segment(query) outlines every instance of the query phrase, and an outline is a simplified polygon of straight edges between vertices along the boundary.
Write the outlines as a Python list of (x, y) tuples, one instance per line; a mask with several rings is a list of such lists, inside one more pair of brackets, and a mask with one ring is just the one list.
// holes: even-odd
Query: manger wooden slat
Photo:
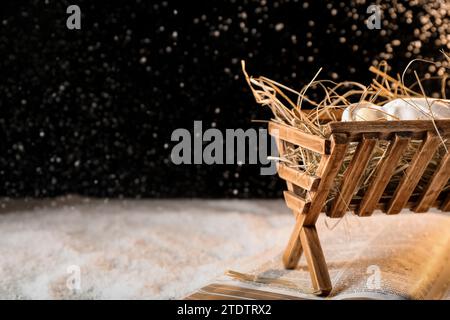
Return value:
[(450, 120), (446, 119), (447, 120), (437, 120), (433, 121), (419, 120), (393, 121), (368, 121), (346, 122), (329, 122), (325, 130), (326, 134), (339, 133), (355, 134), (362, 133), (391, 133), (408, 132), (412, 133), (417, 132), (425, 132), (427, 131), (436, 132), (435, 124), (441, 135), (450, 135)]
[[(279, 154), (280, 157), (283, 157), (285, 153), (285, 142), (278, 138), (275, 138)], [(291, 182), (287, 181), (286, 182), (286, 183), (288, 190), (293, 191), (294, 191), (294, 186)], [(277, 167), (277, 171), (280, 165), (278, 162)]]
[(280, 163), (278, 166), (278, 171), (279, 177), (292, 183), (307, 190), (312, 191), (316, 189), (320, 181), (320, 178), (316, 176), (312, 176), (301, 170), (288, 167), (285, 165)]
[(447, 153), (443, 158), (424, 191), (421, 196), (416, 207), (412, 209), (415, 212), (425, 212), (429, 210), (429, 209), (437, 199), (443, 188), (450, 179), (450, 153)]
[(335, 178), (341, 167), (343, 161), (345, 157), (348, 146), (346, 139), (346, 135), (340, 134), (332, 134), (331, 139), (332, 143), (330, 155), (323, 155), (316, 173), (321, 179), (318, 187), (316, 191), (310, 192), (311, 198), (311, 204), (304, 223), (308, 226), (312, 226), (315, 225), (319, 215), (323, 208), (327, 197)]
[(328, 270), (319, 239), (315, 226), (311, 226), (307, 227), (303, 227), (300, 234), (301, 240), (304, 250), (307, 263), (314, 289), (316, 290), (318, 295), (328, 295), (332, 288), (331, 281), (329, 275)]
[(306, 214), (308, 210), (310, 203), (310, 202), (305, 199), (304, 199), (297, 195), (293, 192), (289, 191), (284, 191), (284, 196), (286, 203), (288, 207), (289, 208), (294, 211), (298, 214)]
[(345, 172), (342, 181), (339, 193), (334, 200), (330, 210), (327, 214), (328, 215), (333, 218), (342, 217), (347, 211), (352, 197), (361, 182), (365, 170), (371, 158), (372, 153), (378, 140), (371, 138), (364, 138), (363, 141), (359, 144), (351, 162)]
[(422, 143), (411, 161), (390, 202), (387, 207), (387, 214), (398, 214), (405, 206), (420, 180), (428, 165), (438, 148), (441, 142), (440, 138), (435, 133), (428, 132), (426, 138)]
[(368, 216), (372, 214), (376, 207), (397, 165), (409, 143), (410, 139), (396, 135), (394, 141), (389, 146), (386, 154), (378, 165), (373, 178), (366, 192), (356, 213), (361, 216)]
[[(296, 267), (304, 251), (313, 284), (318, 294), (327, 295), (331, 290), (331, 284), (327, 268), (315, 226), (318, 216), (323, 209), (331, 188), (340, 169), (350, 142), (355, 141), (362, 141), (344, 175), (340, 194), (331, 209), (332, 216), (341, 216), (349, 204), (350, 209), (356, 208), (357, 215), (370, 215), (376, 208), (394, 210), (398, 207), (407, 208), (412, 207), (421, 195), (412, 193), (417, 179), (414, 175), (420, 176), (437, 147), (433, 142), (436, 135), (434, 125), (426, 121), (409, 121), (384, 123), (376, 122), (334, 124), (329, 126), (331, 137), (327, 140), (306, 134), (294, 128), (278, 124), (270, 124), (271, 134), (276, 137), (281, 157), (285, 154), (285, 143), (292, 143), (323, 154), (314, 178), (299, 170), (279, 165), (279, 175), (286, 180), (288, 190), (284, 194), (287, 205), (295, 214), (296, 222), (283, 256), (283, 262), (286, 268), (291, 269)], [(400, 182), (399, 186), (394, 194), (383, 194), (410, 140), (426, 138), (411, 162), (406, 179), (411, 182)], [(369, 162), (375, 145), (375, 140), (392, 140), (378, 166), (373, 178), (365, 194), (362, 198), (353, 195)], [(450, 176), (449, 167), (450, 161), (448, 156), (433, 177), (434, 182), (438, 181), (438, 193), (431, 196), (425, 193), (424, 196), (431, 205), (440, 206), (444, 210), (450, 210), (450, 194), (444, 201), (438, 196)], [(450, 137), (450, 120), (440, 121), (435, 121), (443, 137)], [(300, 188), (306, 189), (309, 201), (300, 196)], [(432, 187), (426, 192), (433, 193)]]
[[(291, 235), (288, 243), (283, 255), (283, 263), (286, 269), (292, 269), (296, 267), (301, 256), (303, 252), (301, 242), (299, 236), (300, 231), (303, 226), (303, 222), (305, 217), (299, 210), (292, 209), (296, 219), (296, 223)], [(285, 152), (285, 142), (280, 139), (276, 137), (277, 146), (281, 157)], [(294, 192), (294, 186), (292, 182), (286, 181), (287, 187), (289, 192)]]
[[(286, 248), (284, 252), (283, 259), (283, 263), (286, 269), (291, 269), (295, 268), (303, 252), (301, 243), (298, 236), (293, 236), (293, 234), (299, 232), (303, 225), (304, 216), (302, 216), (298, 210), (293, 210), (294, 215), (296, 218), (296, 224), (292, 233), (290, 239)], [(285, 142), (280, 139), (279, 137), (275, 137), (277, 145), (278, 150), (281, 158), (285, 153)], [(286, 181), (287, 188), (289, 192), (294, 192), (294, 186), (292, 182)]]
[(443, 202), (440, 208), (441, 210), (446, 212), (450, 211), (450, 193), (449, 193)]
[(329, 152), (330, 141), (315, 135), (305, 133), (293, 127), (288, 126), (272, 122), (269, 122), (269, 132), (270, 134), (283, 140), (302, 147), (315, 152), (322, 154), (328, 154)]

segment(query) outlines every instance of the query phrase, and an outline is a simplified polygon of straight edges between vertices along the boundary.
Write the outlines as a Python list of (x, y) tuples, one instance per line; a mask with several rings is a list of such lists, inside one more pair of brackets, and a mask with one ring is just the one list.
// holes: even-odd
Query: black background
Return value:
[[(0, 9), (0, 195), (12, 197), (46, 197), (71, 193), (103, 197), (275, 197), (280, 195), (282, 184), (276, 176), (259, 176), (259, 165), (174, 165), (170, 162), (171, 134), (176, 127), (192, 130), (194, 120), (202, 120), (204, 129), (215, 125), (218, 129), (255, 127), (250, 120), (270, 118), (270, 114), (256, 104), (242, 76), (240, 60), (246, 60), (249, 74), (264, 75), (298, 89), (309, 82), (320, 67), (324, 68), (321, 78), (370, 82), (369, 66), (387, 58), (394, 72), (400, 72), (412, 58), (442, 59), (441, 49), (447, 50), (448, 10), (438, 11), (441, 6), (433, 1), (398, 1), (395, 6), (387, 1), (382, 1), (383, 23), (381, 30), (369, 30), (365, 23), (367, 6), (377, 2), (291, 1), (130, 1), (1, 1)], [(67, 30), (66, 25), (68, 4), (79, 4), (82, 13), (81, 30)]]

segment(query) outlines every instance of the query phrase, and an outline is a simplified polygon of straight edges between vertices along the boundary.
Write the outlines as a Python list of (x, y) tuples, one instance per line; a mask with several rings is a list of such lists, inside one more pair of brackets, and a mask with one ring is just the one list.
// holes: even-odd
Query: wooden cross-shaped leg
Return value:
[(328, 270), (315, 226), (304, 226), (305, 215), (298, 215), (296, 223), (290, 239), (283, 256), (283, 263), (286, 269), (294, 269), (296, 268), (302, 254), (304, 251), (313, 286), (313, 287), (318, 295), (328, 295), (332, 288), (331, 281), (329, 275)]
[[(328, 295), (332, 288), (328, 270), (315, 225), (326, 200), (329, 191), (333, 183), (333, 181), (340, 168), (347, 149), (346, 137), (339, 135), (332, 135), (331, 140), (331, 152), (327, 155), (323, 155), (316, 175), (322, 178), (316, 191), (310, 192), (311, 196), (311, 204), (305, 212), (298, 212), (294, 210), (296, 217), (296, 223), (288, 244), (283, 255), (283, 262), (286, 269), (295, 269), (304, 251), (313, 286), (317, 295)], [(288, 190), (294, 191), (292, 185), (288, 183)]]
[(283, 263), (286, 269), (295, 269), (297, 266), (303, 252), (302, 246), (300, 238), (301, 231), (303, 227), (304, 219), (302, 215), (299, 215), (292, 233), (287, 246), (284, 252), (283, 259)]

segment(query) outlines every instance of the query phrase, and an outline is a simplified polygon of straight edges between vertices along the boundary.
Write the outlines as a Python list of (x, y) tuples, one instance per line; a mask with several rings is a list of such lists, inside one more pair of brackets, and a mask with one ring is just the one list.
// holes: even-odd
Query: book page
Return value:
[[(366, 298), (381, 299), (442, 299), (448, 293), (450, 266), (450, 219), (448, 215), (431, 213), (423, 214), (404, 213), (396, 216), (376, 215), (369, 217), (346, 216), (340, 220), (326, 218), (322, 217), (317, 226), (323, 249), (328, 266), (333, 287), (329, 298), (338, 299)], [(301, 296), (313, 294), (310, 277), (304, 256), (296, 270), (285, 270), (281, 262), (282, 247), (278, 247), (244, 263), (238, 264), (227, 273), (231, 278), (240, 280), (264, 290), (276, 290), (281, 293)]]

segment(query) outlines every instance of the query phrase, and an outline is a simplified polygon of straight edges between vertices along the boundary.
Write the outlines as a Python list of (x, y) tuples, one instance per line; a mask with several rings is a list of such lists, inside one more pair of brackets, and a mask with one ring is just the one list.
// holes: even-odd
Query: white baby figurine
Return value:
[(370, 121), (385, 120), (385, 115), (382, 109), (378, 106), (372, 103), (368, 102), (358, 102), (360, 103), (355, 103), (348, 106), (344, 111), (342, 115), (341, 121), (345, 122), (350, 121)]
[(384, 105), (383, 108), (385, 112), (388, 120), (419, 120), (442, 119), (450, 118), (450, 100), (427, 98), (400, 98), (391, 101)]

